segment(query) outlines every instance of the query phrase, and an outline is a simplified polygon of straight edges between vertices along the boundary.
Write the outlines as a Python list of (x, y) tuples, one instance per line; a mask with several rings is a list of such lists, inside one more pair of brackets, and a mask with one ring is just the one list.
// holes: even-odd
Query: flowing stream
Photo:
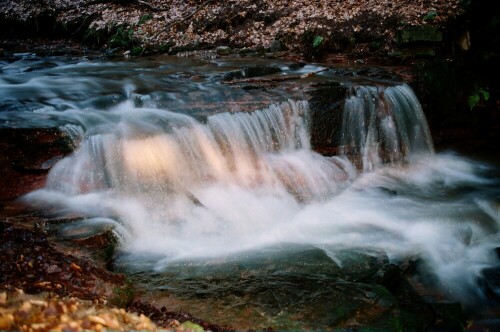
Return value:
[[(1, 63), (0, 119), (4, 125), (37, 126), (49, 124), (60, 128), (73, 139), (78, 148), (51, 168), (45, 187), (23, 197), (33, 206), (86, 216), (80, 221), (60, 228), (62, 237), (80, 229), (112, 229), (121, 240), (114, 267), (126, 273), (147, 292), (158, 292), (151, 297), (160, 303), (187, 310), (208, 319), (247, 326), (248, 322), (263, 321), (262, 326), (294, 328), (293, 321), (307, 322), (300, 327), (323, 327), (333, 323), (310, 324), (316, 317), (305, 308), (337, 300), (352, 290), (343, 284), (343, 292), (324, 293), (326, 279), (358, 282), (382, 265), (417, 259), (427, 283), (452, 300), (469, 307), (490, 302), (483, 283), (485, 272), (499, 265), (500, 189), (497, 168), (450, 153), (435, 153), (425, 117), (415, 94), (405, 83), (340, 78), (330, 71), (263, 89), (243, 89), (222, 83), (228, 72), (238, 71), (247, 64), (243, 60), (223, 61), (197, 61), (168, 58), (115, 62), (96, 60), (31, 58), (25, 55), (16, 61)], [(307, 94), (312, 85), (334, 80), (348, 87), (339, 117), (341, 131), (335, 133), (339, 148), (336, 156), (324, 156), (314, 151), (311, 140), (314, 113)], [(277, 60), (266, 64), (282, 69), (272, 77), (300, 75), (322, 68), (309, 65), (295, 68)], [(489, 284), (488, 290), (498, 297), (500, 290)], [(309, 295), (299, 293), (302, 286)]]

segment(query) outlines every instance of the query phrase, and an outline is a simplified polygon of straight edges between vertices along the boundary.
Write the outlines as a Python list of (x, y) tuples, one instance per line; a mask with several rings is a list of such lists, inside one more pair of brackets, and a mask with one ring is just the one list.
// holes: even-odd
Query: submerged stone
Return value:
[[(331, 248), (327, 251), (309, 246), (293, 246), (286, 245), (256, 252), (216, 259), (206, 259), (197, 261), (171, 262), (158, 273), (135, 272), (129, 275), (140, 285), (150, 290), (152, 286), (162, 293), (162, 301), (167, 307), (180, 304), (194, 314), (205, 319), (217, 317), (216, 321), (234, 326), (244, 327), (237, 322), (243, 317), (261, 317), (252, 319), (254, 325), (245, 327), (282, 329), (301, 328), (335, 328), (377, 323), (383, 326), (390, 326), (390, 322), (385, 322), (386, 318), (397, 306), (396, 300), (384, 287), (374, 284), (367, 284), (355, 281), (376, 273), (387, 260), (386, 254), (369, 251)], [(216, 313), (206, 307), (206, 301), (223, 311)], [(119, 258), (115, 264), (120, 272), (122, 266)], [(149, 280), (147, 284), (142, 284), (145, 280)], [(168, 279), (168, 283), (161, 281)]]

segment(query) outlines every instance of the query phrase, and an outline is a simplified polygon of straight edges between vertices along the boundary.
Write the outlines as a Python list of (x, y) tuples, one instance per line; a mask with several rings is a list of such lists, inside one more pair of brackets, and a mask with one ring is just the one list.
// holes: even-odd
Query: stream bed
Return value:
[(497, 167), (450, 152), (436, 154), (423, 110), (411, 88), (390, 68), (333, 67), (268, 59), (238, 58), (196, 60), (165, 56), (150, 58), (120, 60), (56, 57), (44, 59), (32, 54), (18, 54), (0, 62), (0, 127), (4, 149), (17, 149), (0, 160), (13, 184), (36, 174), (34, 190), (20, 197), (24, 203), (58, 220), (66, 218), (71, 222), (47, 224), (59, 241), (81, 240), (111, 231), (119, 242), (109, 268), (125, 273), (134, 286), (138, 298), (173, 311), (182, 310), (209, 321), (242, 329), (314, 329), (369, 328), (382, 331), (456, 330), (466, 328), (470, 319), (487, 326), (498, 326), (500, 256), (500, 173)]

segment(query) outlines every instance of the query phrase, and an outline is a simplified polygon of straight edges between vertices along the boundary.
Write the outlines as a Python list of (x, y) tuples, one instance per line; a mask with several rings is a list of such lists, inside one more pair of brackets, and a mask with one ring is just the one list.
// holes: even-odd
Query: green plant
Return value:
[(144, 14), (146, 15), (142, 15), (139, 20), (137, 24), (139, 26), (143, 24), (147, 21), (152, 19), (152, 16), (149, 14)]
[(179, 327), (180, 329), (186, 331), (198, 332), (202, 332), (204, 331), (203, 327), (197, 324), (190, 321), (186, 321), (179, 325)]
[(161, 44), (158, 46), (157, 51), (161, 53), (165, 53), (168, 52), (173, 45), (173, 43), (172, 43), (168, 42), (170, 43)]
[(135, 46), (130, 50), (130, 54), (133, 56), (139, 56), (144, 52), (145, 48), (141, 46)]
[(131, 44), (133, 44), (134, 39), (133, 37), (134, 31), (132, 27), (122, 26), (118, 26), (113, 36), (110, 38), (109, 43), (111, 47), (120, 47), (125, 48), (130, 47)]
[(111, 304), (121, 308), (125, 308), (127, 305), (131, 303), (134, 297), (134, 291), (133, 286), (131, 282), (127, 280), (125, 284), (126, 285), (124, 285), (120, 287), (115, 287), (113, 290), (113, 296), (110, 300)]
[(312, 48), (318, 48), (323, 43), (324, 39), (325, 38), (319, 35), (318, 35), (314, 37), (312, 46), (314, 47)]
[(468, 106), (471, 110), (478, 106), (481, 102), (487, 102), (489, 99), (490, 95), (489, 91), (485, 88), (481, 87), (475, 87), (474, 89), (469, 96), (468, 95), (467, 102)]
[(89, 29), (85, 30), (83, 37), (83, 41), (86, 42), (96, 42), (99, 46), (100, 42), (100, 37), (101, 33), (99, 33), (96, 29), (92, 28), (87, 28)]
[(472, 1), (473, 0), (459, 0), (459, 4), (463, 6), (464, 7), (469, 7), (471, 5)]
[(438, 15), (436, 11), (429, 11), (423, 18), (423, 20), (427, 22), (431, 22), (434, 21), (434, 20)]

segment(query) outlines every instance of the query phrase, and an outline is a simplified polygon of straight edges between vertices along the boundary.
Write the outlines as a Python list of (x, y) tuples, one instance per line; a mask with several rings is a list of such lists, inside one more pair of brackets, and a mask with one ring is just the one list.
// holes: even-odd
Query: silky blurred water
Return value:
[[(177, 266), (205, 266), (207, 262), (244, 262), (276, 247), (285, 252), (304, 246), (322, 251), (332, 265), (342, 268), (344, 261), (339, 253), (346, 249), (382, 253), (392, 262), (400, 262), (411, 257), (419, 257), (435, 280), (435, 285), (451, 299), (472, 304), (487, 298), (478, 283), (484, 269), (497, 266), (500, 260), (494, 250), (499, 247), (500, 207), (500, 179), (497, 168), (451, 153), (434, 153), (427, 124), (417, 98), (407, 85), (351, 82), (351, 93), (346, 96), (342, 131), (338, 134), (343, 145), (339, 156), (325, 157), (313, 151), (310, 142), (311, 111), (306, 93), (297, 82), (263, 89), (247, 90), (223, 84), (224, 74), (249, 64), (242, 61), (198, 61), (168, 58), (114, 62), (74, 59), (35, 59), (1, 63), (0, 120), (3, 126), (61, 126), (80, 146), (51, 169), (45, 188), (25, 195), (24, 200), (37, 207), (57, 209), (62, 214), (78, 213), (87, 217), (85, 223), (112, 227), (121, 240), (117, 265), (132, 274), (136, 272), (185, 274)], [(278, 60), (265, 63), (282, 68), (280, 75), (296, 75), (318, 70), (318, 66), (307, 66), (294, 70)], [(327, 72), (312, 80), (332, 80)], [(309, 267), (314, 271), (314, 258)]]

